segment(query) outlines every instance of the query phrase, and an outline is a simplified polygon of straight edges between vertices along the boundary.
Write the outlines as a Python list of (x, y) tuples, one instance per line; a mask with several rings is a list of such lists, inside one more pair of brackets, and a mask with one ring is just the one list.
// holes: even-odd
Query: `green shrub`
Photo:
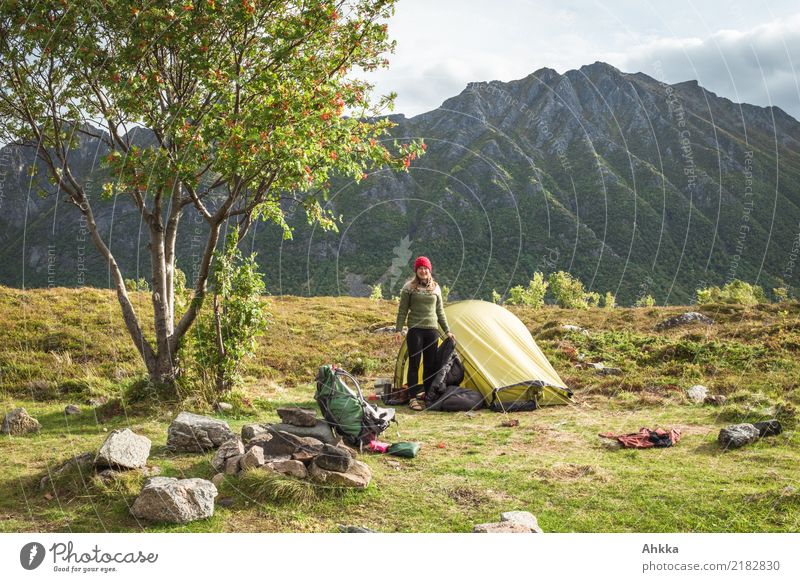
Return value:
[(638, 298), (634, 304), (634, 307), (653, 307), (655, 304), (655, 299), (649, 294), (643, 296)]
[(614, 294), (610, 292), (606, 292), (604, 296), (603, 303), (603, 307), (607, 309), (611, 309), (617, 307), (616, 299)]
[(589, 306), (586, 293), (582, 282), (571, 274), (563, 271), (560, 271), (549, 275), (549, 284), (554, 299), (557, 305), (563, 308), (584, 309)]
[(130, 293), (140, 291), (145, 292), (149, 292), (150, 288), (147, 280), (143, 278), (137, 279), (124, 279), (126, 291)]
[(523, 305), (537, 309), (544, 305), (544, 298), (549, 284), (544, 279), (544, 275), (539, 272), (535, 272), (527, 288), (520, 286), (515, 286), (509, 290), (509, 296), (507, 303), (513, 305)]
[(696, 290), (696, 302), (700, 305), (719, 303), (737, 304), (747, 306), (753, 306), (767, 301), (766, 296), (762, 288), (737, 279), (725, 284), (722, 288), (714, 286)]
[(447, 302), (449, 297), (450, 290), (449, 286), (445, 285), (441, 287), (441, 291), (442, 297), (443, 302)]
[(498, 304), (501, 302), (502, 297), (494, 288), (492, 291), (491, 299), (493, 303)]
[(383, 299), (382, 285), (379, 283), (371, 287), (371, 293), (369, 298), (374, 301), (378, 301)]

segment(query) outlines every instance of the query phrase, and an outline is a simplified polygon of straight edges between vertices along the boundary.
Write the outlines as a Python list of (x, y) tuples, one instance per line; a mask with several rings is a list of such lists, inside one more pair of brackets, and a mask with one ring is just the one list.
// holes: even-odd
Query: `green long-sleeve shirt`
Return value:
[(439, 325), (447, 334), (450, 330), (444, 312), (441, 291), (437, 283), (434, 290), (430, 292), (424, 289), (412, 290), (409, 283), (402, 288), (396, 324), (396, 331), (401, 331), (406, 321), (409, 328), (437, 329)]

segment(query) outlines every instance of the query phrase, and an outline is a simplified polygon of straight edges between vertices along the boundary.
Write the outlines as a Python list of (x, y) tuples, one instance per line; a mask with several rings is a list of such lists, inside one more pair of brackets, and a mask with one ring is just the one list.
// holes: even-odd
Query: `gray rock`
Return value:
[(101, 446), (95, 459), (95, 466), (101, 468), (124, 469), (133, 469), (145, 467), (148, 459), (151, 447), (151, 442), (149, 438), (135, 433), (129, 429), (125, 428), (112, 431)]
[(265, 469), (274, 471), (286, 475), (301, 479), (306, 479), (308, 472), (305, 466), (301, 461), (289, 459), (267, 463), (264, 466)]
[(535, 533), (544, 533), (539, 526), (537, 518), (529, 512), (525, 511), (510, 511), (501, 513), (501, 522), (512, 522), (517, 523), (526, 527), (531, 531)]
[(753, 425), (759, 432), (759, 437), (775, 436), (782, 433), (782, 425), (776, 418), (771, 420), (753, 423)]
[(263, 449), (259, 447), (254, 447), (241, 457), (240, 466), (241, 472), (251, 468), (256, 468), (265, 464)]
[(238, 437), (235, 437), (223, 443), (217, 450), (211, 462), (213, 468), (217, 471), (223, 471), (225, 468), (227, 459), (231, 457), (244, 455), (245, 451), (244, 445)]
[(584, 335), (589, 335), (589, 332), (585, 329), (578, 326), (574, 325), (565, 324), (560, 326), (560, 329), (564, 331), (571, 332), (580, 333)]
[(264, 456), (265, 464), (275, 463), (290, 460), (292, 459), (292, 456), (286, 455), (279, 455), (275, 456)]
[(473, 529), (473, 533), (532, 533), (531, 529), (522, 524), (511, 521), (502, 521), (504, 522), (487, 523), (475, 525)]
[(73, 469), (77, 469), (87, 479), (93, 471), (93, 466), (95, 455), (93, 452), (86, 452), (75, 456), (53, 469), (49, 470), (48, 474), (41, 478), (39, 484), (39, 489), (43, 490), (50, 486), (51, 481), (58, 478), (63, 474)]
[(316, 410), (297, 408), (278, 408), (277, 412), (282, 422), (291, 425), (301, 427), (313, 427), (317, 424)]
[(225, 473), (232, 475), (238, 474), (240, 470), (240, 462), (244, 455), (235, 455), (227, 458), (225, 462)]
[(233, 410), (233, 405), (229, 403), (223, 402), (220, 402), (216, 403), (215, 408), (218, 412), (229, 412)]
[(65, 407), (64, 411), (66, 415), (77, 415), (81, 414), (81, 411), (79, 407), (75, 405), (71, 404)]
[(187, 523), (196, 520), (211, 517), (214, 512), (214, 500), (217, 495), (217, 490), (212, 482), (197, 478), (179, 480), (175, 478), (161, 477), (154, 477), (147, 481), (131, 508), (131, 513), (138, 519), (155, 522)]
[(212, 484), (214, 484), (216, 488), (219, 488), (226, 476), (225, 473), (218, 473), (213, 476), (211, 480)]
[(5, 416), (0, 429), (0, 433), (4, 434), (17, 436), (26, 434), (39, 431), (41, 425), (36, 419), (30, 416), (24, 408), (20, 407), (9, 411)]
[(348, 472), (344, 473), (326, 470), (318, 466), (314, 460), (309, 466), (308, 471), (310, 478), (319, 483), (332, 486), (349, 487), (361, 489), (366, 488), (371, 480), (371, 471), (367, 465), (360, 461), (353, 461), (353, 464)]
[(286, 455), (290, 456), (296, 452), (305, 449), (304, 444), (300, 437), (284, 431), (276, 430), (272, 426), (267, 430), (273, 437), (269, 440), (260, 445), (263, 449), (265, 457), (270, 456)]
[(350, 469), (354, 461), (348, 452), (335, 446), (325, 444), (322, 449), (314, 461), (318, 467), (330, 471), (334, 471), (344, 473)]
[(376, 531), (371, 529), (360, 526), (348, 526), (339, 524), (338, 528), (341, 533), (377, 533)]
[(716, 406), (723, 406), (727, 401), (727, 397), (720, 394), (714, 395), (709, 395), (705, 397), (704, 403), (709, 405)]
[(710, 318), (697, 312), (688, 312), (686, 313), (669, 318), (659, 323), (655, 327), (655, 329), (660, 331), (686, 325), (698, 323), (706, 325), (712, 325), (714, 321)]
[(201, 452), (218, 448), (221, 444), (235, 436), (226, 422), (208, 417), (186, 412), (181, 412), (168, 428), (167, 448), (174, 452)]
[(283, 423), (277, 424), (269, 425), (272, 429), (289, 433), (301, 437), (312, 437), (324, 443), (336, 445), (340, 442), (340, 439), (334, 435), (329, 425), (323, 420), (319, 420), (314, 427), (299, 427)]
[(686, 393), (689, 400), (695, 403), (703, 403), (708, 395), (708, 388), (702, 385), (694, 385), (688, 389)]
[(754, 425), (747, 423), (732, 425), (722, 429), (718, 436), (718, 443), (725, 449), (738, 448), (756, 441), (759, 437), (759, 431)]
[(242, 427), (241, 432), (241, 436), (242, 440), (246, 443), (261, 434), (264, 434), (267, 430), (263, 425), (259, 424), (247, 424)]
[(604, 366), (596, 371), (600, 375), (622, 375), (622, 370), (618, 368), (612, 367), (606, 367)]

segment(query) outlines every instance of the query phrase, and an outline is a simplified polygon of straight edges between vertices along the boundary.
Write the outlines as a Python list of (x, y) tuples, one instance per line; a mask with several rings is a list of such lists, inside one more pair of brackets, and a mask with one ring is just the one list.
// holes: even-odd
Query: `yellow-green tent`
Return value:
[[(477, 300), (466, 300), (448, 304), (444, 309), (450, 327), (456, 338), (456, 350), (464, 366), (465, 377), (460, 386), (479, 390), (489, 405), (498, 401), (504, 405), (535, 400), (539, 406), (571, 403), (572, 394), (537, 345), (525, 325), (513, 314), (501, 306), (489, 302)], [(408, 368), (407, 342), (403, 341), (396, 363), (394, 385), (398, 387), (406, 383)], [(422, 366), (420, 366), (420, 385), (422, 382)]]

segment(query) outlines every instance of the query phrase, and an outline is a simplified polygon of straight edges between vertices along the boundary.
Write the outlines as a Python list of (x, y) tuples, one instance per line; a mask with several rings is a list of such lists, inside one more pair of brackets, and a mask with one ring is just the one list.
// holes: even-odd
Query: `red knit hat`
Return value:
[(419, 267), (424, 266), (431, 270), (432, 270), (432, 266), (430, 261), (426, 256), (421, 256), (416, 259), (414, 266), (415, 273)]

